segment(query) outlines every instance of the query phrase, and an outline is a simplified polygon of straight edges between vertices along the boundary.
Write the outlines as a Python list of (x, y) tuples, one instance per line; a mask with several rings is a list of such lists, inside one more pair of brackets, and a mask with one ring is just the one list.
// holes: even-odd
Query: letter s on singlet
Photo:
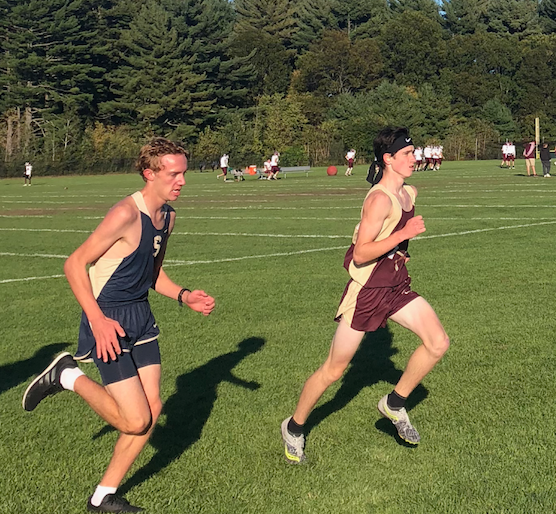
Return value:
[(153, 244), (154, 251), (153, 256), (155, 257), (157, 256), (159, 252), (161, 247), (162, 237), (158, 235), (154, 237)]

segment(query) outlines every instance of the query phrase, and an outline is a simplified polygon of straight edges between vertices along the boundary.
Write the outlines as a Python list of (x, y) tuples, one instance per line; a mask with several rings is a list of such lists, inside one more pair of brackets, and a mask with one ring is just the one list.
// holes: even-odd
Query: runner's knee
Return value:
[(134, 416), (124, 419), (123, 424), (121, 431), (129, 435), (143, 435), (149, 430), (153, 423), (153, 418), (149, 412), (137, 412)]
[(437, 336), (433, 338), (427, 343), (425, 345), (429, 353), (435, 358), (440, 359), (445, 354), (448, 349), (450, 345), (449, 337), (443, 332)]
[(337, 381), (342, 377), (347, 366), (347, 364), (342, 363), (338, 364), (334, 364), (326, 362), (321, 369), (324, 380), (329, 385)]

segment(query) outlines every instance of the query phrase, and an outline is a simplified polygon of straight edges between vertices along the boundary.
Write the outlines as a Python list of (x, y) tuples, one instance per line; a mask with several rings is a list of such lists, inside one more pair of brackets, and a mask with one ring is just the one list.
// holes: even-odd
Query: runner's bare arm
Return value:
[(380, 191), (376, 191), (370, 195), (365, 202), (363, 208), (363, 214), (358, 233), (353, 255), (354, 263), (360, 265), (370, 262), (387, 253), (406, 239), (410, 239), (425, 231), (424, 223), (421, 215), (408, 220), (404, 228), (394, 233), (380, 241), (376, 241), (384, 222), (388, 216), (392, 207), (392, 202), (388, 195)]
[(77, 300), (83, 309), (90, 323), (97, 345), (97, 356), (107, 362), (108, 358), (115, 359), (117, 354), (121, 353), (117, 335), (125, 336), (125, 332), (118, 322), (104, 316), (95, 299), (87, 272), (87, 266), (95, 262), (103, 255), (119, 240), (125, 238), (126, 234), (138, 217), (138, 211), (124, 201), (114, 206), (95, 230), (82, 245), (73, 252), (64, 264), (64, 271), (71, 288)]

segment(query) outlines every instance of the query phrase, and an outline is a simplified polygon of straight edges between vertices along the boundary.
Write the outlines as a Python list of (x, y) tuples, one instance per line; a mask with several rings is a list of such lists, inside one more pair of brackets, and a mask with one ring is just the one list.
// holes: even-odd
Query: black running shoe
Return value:
[(24, 394), (22, 404), (24, 409), (28, 411), (34, 410), (39, 403), (46, 397), (57, 393), (64, 390), (59, 381), (61, 373), (64, 369), (77, 367), (77, 363), (67, 351), (57, 356), (49, 366), (38, 376), (30, 384)]
[(128, 501), (124, 498), (115, 494), (107, 494), (101, 503), (98, 507), (92, 505), (90, 496), (87, 505), (87, 509), (89, 512), (110, 513), (130, 513), (143, 512), (143, 508), (130, 505)]

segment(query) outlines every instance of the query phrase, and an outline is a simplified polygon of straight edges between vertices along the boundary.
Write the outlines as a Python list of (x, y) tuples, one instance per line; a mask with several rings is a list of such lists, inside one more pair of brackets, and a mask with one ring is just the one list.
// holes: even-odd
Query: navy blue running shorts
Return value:
[(138, 369), (147, 366), (161, 363), (158, 341), (159, 331), (148, 301), (144, 301), (115, 307), (100, 307), (104, 314), (109, 318), (118, 321), (126, 333), (125, 337), (117, 336), (122, 352), (115, 360), (110, 360), (106, 363), (96, 357), (96, 343), (91, 328), (85, 313), (82, 314), (77, 352), (75, 356), (76, 361), (87, 362), (94, 361), (98, 368), (104, 385), (121, 381), (138, 375)]

